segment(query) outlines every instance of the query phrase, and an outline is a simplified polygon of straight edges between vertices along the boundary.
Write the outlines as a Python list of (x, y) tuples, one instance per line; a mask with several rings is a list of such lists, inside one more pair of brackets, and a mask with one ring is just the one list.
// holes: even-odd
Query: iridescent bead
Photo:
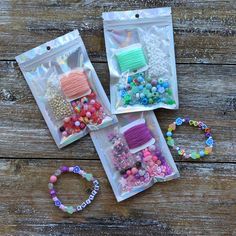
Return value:
[(140, 93), (140, 98), (144, 98), (146, 96), (142, 93)]
[(164, 82), (162, 85), (165, 89), (169, 87), (169, 83), (168, 82)]
[(169, 137), (173, 136), (172, 135), (172, 132), (168, 132), (165, 134)]
[(54, 188), (54, 186), (51, 182), (50, 184), (49, 182), (48, 187), (50, 190)]
[(147, 98), (143, 98), (141, 101), (141, 102), (143, 105), (147, 105), (148, 103), (148, 99)]
[(158, 91), (157, 90), (157, 88), (156, 87), (152, 87), (151, 91), (154, 92)]
[(145, 79), (141, 76), (140, 75), (137, 79), (139, 83), (143, 82), (144, 80)]
[(141, 92), (144, 88), (143, 85), (139, 85), (138, 88)]
[(56, 170), (54, 174), (55, 176), (59, 176), (61, 174), (61, 170), (59, 169), (57, 170)]

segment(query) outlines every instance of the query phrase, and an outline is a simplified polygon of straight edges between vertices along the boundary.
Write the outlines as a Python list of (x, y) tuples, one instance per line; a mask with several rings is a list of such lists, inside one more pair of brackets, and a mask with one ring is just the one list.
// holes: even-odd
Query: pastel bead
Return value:
[(57, 177), (54, 175), (53, 174), (50, 178), (50, 182), (53, 183), (55, 183), (57, 181)]
[(137, 172), (138, 174), (138, 169), (135, 167), (134, 166), (131, 170), (131, 171), (134, 176)]

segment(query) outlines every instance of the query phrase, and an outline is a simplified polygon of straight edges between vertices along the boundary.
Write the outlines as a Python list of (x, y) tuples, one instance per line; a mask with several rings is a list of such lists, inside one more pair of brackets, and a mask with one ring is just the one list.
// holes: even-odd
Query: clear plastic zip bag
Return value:
[(59, 149), (86, 135), (91, 130), (96, 130), (111, 125), (117, 121), (115, 116), (110, 113), (110, 104), (94, 69), (89, 59), (84, 45), (78, 31), (74, 31), (41, 45), (16, 57), (16, 59), (30, 88), (42, 114)]
[(106, 50), (110, 74), (111, 109), (113, 114), (151, 110), (159, 108), (175, 109), (179, 108), (174, 48), (173, 29), (172, 23), (171, 8), (157, 8), (155, 9), (149, 9), (129, 11), (103, 13), (104, 31)]
[[(118, 202), (126, 199), (152, 186), (154, 183), (168, 181), (179, 177), (179, 173), (162, 133), (153, 111), (133, 113), (118, 115), (118, 124), (109, 127), (98, 131), (90, 132), (91, 137), (112, 187), (113, 191)], [(144, 132), (148, 132), (146, 136), (141, 134)]]

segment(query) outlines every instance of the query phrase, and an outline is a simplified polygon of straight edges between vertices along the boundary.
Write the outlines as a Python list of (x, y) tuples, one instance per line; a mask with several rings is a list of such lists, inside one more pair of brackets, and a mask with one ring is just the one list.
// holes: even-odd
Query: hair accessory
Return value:
[(138, 45), (134, 44), (133, 45), (120, 49), (119, 52), (116, 53), (116, 57), (122, 73), (125, 72), (132, 72), (143, 67), (147, 65), (146, 59), (141, 45), (137, 44)]
[[(70, 214), (72, 214), (75, 212), (83, 210), (85, 207), (91, 203), (98, 192), (99, 190), (99, 184), (98, 180), (95, 179), (92, 174), (88, 173), (87, 173), (78, 166), (71, 167), (63, 166), (59, 168), (61, 169), (56, 170), (56, 171), (50, 178), (50, 180), (48, 186), (50, 193), (51, 196), (54, 202), (55, 206), (58, 206), (61, 210)], [(61, 201), (59, 199), (56, 194), (57, 194), (56, 190), (54, 189), (54, 185), (57, 181), (58, 176), (60, 176), (62, 172), (63, 173), (67, 173), (65, 172), (70, 172), (81, 175), (84, 178), (88, 181), (93, 183), (93, 189), (88, 199), (81, 204), (76, 206), (67, 206), (63, 205)]]
[[(190, 118), (181, 119), (183, 118), (178, 118), (174, 121), (176, 122), (171, 123), (168, 128), (168, 132), (166, 133), (167, 139), (167, 144), (171, 147), (177, 150), (179, 155), (185, 157), (183, 158), (188, 158), (197, 159), (204, 156), (209, 154), (212, 153), (212, 149), (214, 144), (214, 141), (211, 134), (211, 130), (206, 124), (201, 121), (196, 121), (188, 119)], [(176, 130), (176, 126), (179, 126), (183, 124), (184, 123), (189, 124), (189, 125), (197, 127), (205, 132), (206, 142), (205, 142), (207, 146), (204, 149), (197, 152), (186, 153), (186, 151), (178, 146), (176, 146), (173, 138), (172, 137), (172, 131), (174, 131)]]
[(70, 74), (64, 75), (63, 75), (60, 81), (61, 85), (61, 88), (65, 96), (69, 99), (75, 99), (81, 97), (90, 93), (91, 91), (88, 81), (87, 75), (86, 75), (84, 71), (80, 71), (78, 70), (76, 71), (68, 73)]

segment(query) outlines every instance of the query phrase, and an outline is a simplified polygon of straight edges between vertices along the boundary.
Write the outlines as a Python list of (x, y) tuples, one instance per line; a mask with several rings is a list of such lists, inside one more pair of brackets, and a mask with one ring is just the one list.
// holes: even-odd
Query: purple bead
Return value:
[(188, 117), (187, 118), (186, 116), (185, 121), (187, 124), (190, 120), (190, 118)]
[(161, 151), (158, 149), (156, 149), (156, 155), (159, 156), (161, 155)]
[(56, 196), (56, 192), (53, 188), (51, 191), (50, 189), (50, 194), (52, 198)]
[(128, 176), (129, 175), (125, 174), (124, 173), (123, 178), (127, 179), (125, 178), (128, 178)]
[(145, 179), (142, 175), (140, 178), (140, 181), (144, 181)]
[(205, 137), (209, 138), (211, 135), (210, 133), (205, 133)]
[(138, 179), (140, 178), (140, 176), (137, 172), (137, 174), (135, 174), (135, 178)]
[(60, 167), (60, 170), (63, 172), (68, 172), (69, 171), (69, 167), (65, 166), (61, 166), (63, 167)]

